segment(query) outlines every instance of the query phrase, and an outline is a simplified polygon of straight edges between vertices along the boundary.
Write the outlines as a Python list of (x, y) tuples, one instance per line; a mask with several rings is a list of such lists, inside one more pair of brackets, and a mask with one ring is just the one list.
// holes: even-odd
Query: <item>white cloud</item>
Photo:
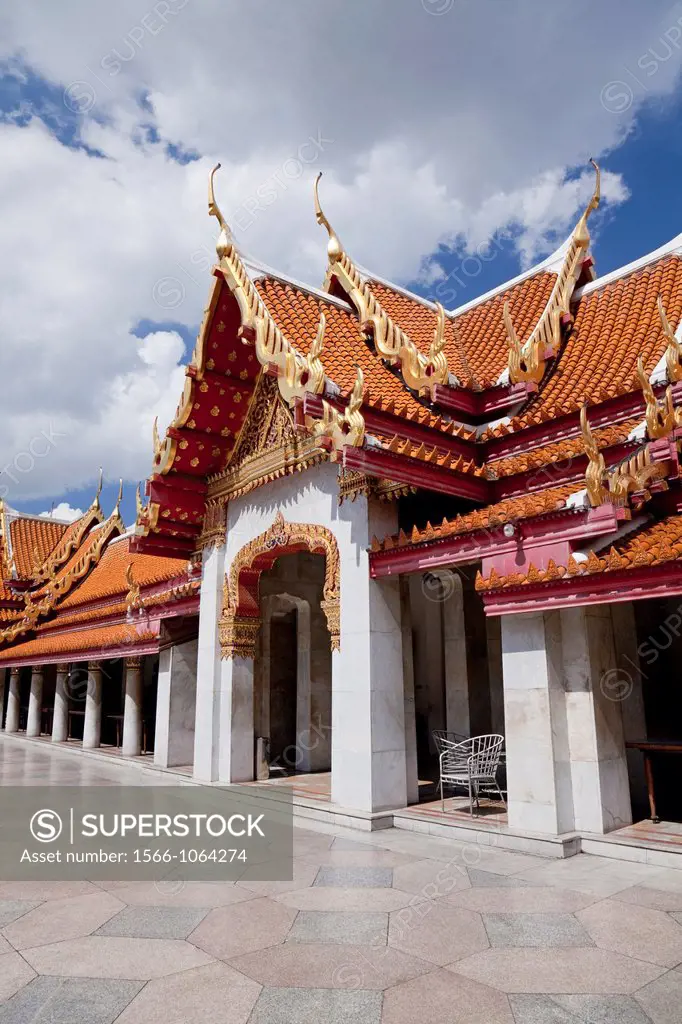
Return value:
[[(428, 259), (440, 242), (473, 247), (512, 226), (523, 264), (534, 260), (568, 232), (592, 188), (592, 172), (572, 172), (622, 141), (642, 100), (671, 92), (682, 55), (672, 49), (668, 61), (650, 56), (678, 15), (660, 0), (575, 1), (570, 7), (518, 0), (513, 4), (460, 0), (443, 17), (430, 16), (418, 0), (351, 0), (335, 5), (308, 0), (276, 5), (259, 0), (170, 0), (166, 3), (132, 0), (103, 5), (35, 1), (6, 9), (0, 33), (0, 54), (17, 55), (64, 91), (68, 107), (90, 106), (82, 138), (104, 159), (62, 146), (37, 120), (26, 127), (0, 124), (0, 172), (2, 299), (0, 306), (0, 372), (4, 381), (0, 479), (11, 500), (53, 494), (90, 482), (101, 463), (108, 477), (144, 478), (151, 466), (151, 424), (157, 412), (162, 426), (171, 418), (182, 387), (182, 342), (177, 333), (159, 330), (141, 339), (130, 333), (140, 319), (197, 325), (206, 299), (216, 225), (206, 217), (206, 172), (217, 158), (224, 163), (216, 187), (243, 250), (319, 285), (324, 273), (324, 234), (314, 221), (310, 183), (318, 168), (326, 171), (322, 189), (325, 209), (354, 258), (383, 276), (406, 280), (422, 271), (433, 281), (438, 271)], [(183, 166), (167, 158), (165, 140), (198, 150), (203, 159)], [(619, 176), (604, 173), (604, 199), (620, 203), (628, 192)], [(624, 68), (639, 66), (646, 87), (623, 93)], [(151, 142), (139, 126), (152, 123), (161, 141)], [(154, 113), (140, 112), (141, 95), (147, 96)]]
[(62, 501), (50, 510), (40, 513), (40, 515), (58, 520), (72, 522), (83, 515), (83, 510), (79, 508), (73, 508), (68, 502)]

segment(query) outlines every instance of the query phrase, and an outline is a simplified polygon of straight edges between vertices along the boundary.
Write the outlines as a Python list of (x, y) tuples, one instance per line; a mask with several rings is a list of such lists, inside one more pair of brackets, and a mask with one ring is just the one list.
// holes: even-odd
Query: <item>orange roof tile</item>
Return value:
[(99, 562), (84, 579), (82, 583), (62, 601), (58, 608), (69, 608), (115, 595), (127, 594), (129, 587), (126, 577), (127, 568), (132, 562), (134, 582), (142, 586), (149, 586), (186, 574), (187, 560), (130, 553), (130, 538), (108, 544)]
[[(463, 383), (471, 374), (480, 383), (495, 383), (507, 365), (508, 355), (507, 337), (502, 314), (505, 301), (509, 301), (511, 314), (519, 339), (524, 340), (535, 326), (547, 303), (556, 280), (556, 274), (544, 271), (531, 276), (514, 286), (467, 309), (455, 317), (446, 319), (447, 344), (445, 350), (450, 368)], [(388, 314), (399, 324), (422, 351), (427, 351), (433, 340), (437, 314), (426, 305), (383, 284), (371, 281), (372, 290)]]
[(667, 344), (658, 313), (657, 300), (660, 293), (671, 324), (677, 325), (682, 318), (682, 258), (673, 255), (647, 265), (642, 269), (589, 292), (578, 300), (574, 308), (574, 325), (555, 365), (526, 411), (519, 419), (519, 426), (529, 425), (540, 407), (555, 416), (574, 411), (586, 402), (591, 403), (641, 388), (636, 376), (637, 359), (642, 355), (647, 373), (651, 373), (663, 354)]
[(158, 635), (149, 630), (141, 631), (133, 625), (121, 624), (96, 628), (76, 630), (55, 634), (40, 635), (33, 639), (7, 648), (0, 652), (0, 661), (5, 661), (38, 656), (84, 652), (95, 649), (145, 643), (156, 639)]
[[(559, 462), (585, 454), (584, 438), (580, 435), (532, 449), (522, 454), (488, 462), (488, 468), (500, 477), (526, 472), (533, 469)], [(631, 419), (619, 424), (602, 428), (596, 428), (591, 432), (600, 449), (626, 441), (631, 431), (643, 421), (640, 419)]]
[(22, 516), (11, 520), (9, 527), (12, 551), (17, 572), (19, 579), (29, 579), (33, 576), (37, 558), (41, 564), (60, 540), (68, 528), (67, 525), (47, 519), (34, 518)]

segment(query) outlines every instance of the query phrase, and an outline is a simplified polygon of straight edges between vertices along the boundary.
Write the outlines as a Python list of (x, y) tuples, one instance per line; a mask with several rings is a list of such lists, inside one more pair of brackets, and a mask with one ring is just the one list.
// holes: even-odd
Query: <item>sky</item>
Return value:
[(23, 0), (0, 13), (0, 378), (2, 389), (0, 497), (26, 511), (71, 515), (91, 502), (99, 465), (105, 471), (104, 507), (113, 506), (119, 476), (125, 480), (124, 515), (133, 522), (135, 486), (150, 473), (154, 416), (164, 428), (173, 416), (210, 284), (217, 224), (206, 215), (209, 167), (221, 160), (216, 192), (242, 252), (316, 286), (325, 272), (326, 233), (315, 224), (311, 182), (321, 169), (324, 210), (356, 263), (453, 308), (517, 274), (555, 249), (570, 232), (593, 190), (592, 156), (603, 166), (603, 204), (590, 223), (598, 273), (605, 273), (652, 250), (682, 231), (680, 200), (682, 5), (652, 0), (575, 0), (568, 6), (533, 0), (303, 0), (127, 0), (94, 5), (83, 0)]

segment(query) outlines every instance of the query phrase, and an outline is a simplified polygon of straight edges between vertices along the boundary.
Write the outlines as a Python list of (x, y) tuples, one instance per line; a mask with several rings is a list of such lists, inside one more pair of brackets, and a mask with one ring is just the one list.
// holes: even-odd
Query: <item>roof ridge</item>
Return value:
[(261, 261), (241, 253), (241, 258), (246, 267), (258, 271), (262, 271), (265, 276), (274, 278), (282, 282), (293, 286), (304, 292), (351, 313), (355, 312), (354, 307), (349, 303), (318, 288), (314, 287), (268, 265)]

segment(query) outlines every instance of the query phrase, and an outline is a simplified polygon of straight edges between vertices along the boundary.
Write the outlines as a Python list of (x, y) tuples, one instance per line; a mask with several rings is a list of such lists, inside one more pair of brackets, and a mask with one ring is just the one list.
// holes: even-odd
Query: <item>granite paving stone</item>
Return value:
[[(249, 878), (248, 870), (237, 883), (237, 888), (254, 895), (269, 896), (288, 891), (292, 891), (307, 887), (313, 884), (319, 870), (319, 865), (313, 858), (310, 862), (306, 859), (296, 860), (285, 870), (279, 871), (280, 879), (268, 881)], [(259, 872), (254, 870), (254, 874)]]
[(493, 948), (448, 965), (448, 969), (510, 993), (538, 993), (631, 994), (663, 973), (663, 968), (613, 952), (594, 948), (567, 947), (546, 949), (520, 948)]
[(631, 996), (552, 995), (511, 994), (509, 998), (516, 1024), (650, 1024), (650, 1020)]
[(244, 974), (266, 986), (279, 987), (381, 990), (429, 971), (433, 968), (423, 960), (409, 956), (389, 947), (354, 946), (342, 944), (303, 943), (297, 944), (285, 943), (276, 947), (237, 957), (230, 964)]
[(461, 863), (453, 860), (452, 864), (426, 859), (399, 866), (393, 869), (393, 884), (394, 888), (413, 893), (427, 899), (435, 899), (446, 896), (453, 892), (469, 888), (470, 884), (466, 869)]
[(193, 881), (165, 882), (161, 881), (156, 883), (144, 882), (127, 883), (124, 887), (114, 890), (116, 897), (126, 904), (132, 906), (188, 907), (212, 909), (221, 906), (245, 902), (256, 897), (254, 892), (240, 887), (232, 882), (208, 882)]
[(316, 886), (365, 887), (391, 887), (393, 879), (393, 871), (390, 867), (378, 866), (347, 866), (343, 867), (323, 866), (319, 870), (313, 883)]
[(488, 948), (489, 942), (480, 915), (467, 910), (449, 907), (432, 901), (410, 909), (412, 914), (408, 917), (404, 910), (390, 914), (389, 935), (389, 945), (403, 952), (441, 966)]
[(35, 976), (35, 972), (17, 952), (8, 952), (0, 956), (0, 1003), (8, 999), (30, 982)]
[(654, 1024), (679, 1024), (682, 1019), (682, 972), (673, 969), (636, 992), (635, 998), (642, 1007)]
[(178, 940), (125, 938), (104, 936), (90, 936), (83, 938), (59, 942), (24, 950), (23, 957), (37, 973), (73, 977), (108, 978), (120, 978), (145, 980), (201, 966), (211, 961), (210, 957), (187, 942)]
[(88, 935), (96, 931), (99, 927), (124, 908), (124, 904), (112, 894), (100, 891), (92, 894), (48, 901), (6, 926), (3, 933), (16, 949), (23, 949)]
[(208, 912), (206, 909), (179, 907), (126, 907), (97, 930), (96, 934), (113, 936), (147, 938), (184, 939), (196, 929)]
[(502, 993), (490, 987), (444, 970), (437, 970), (413, 980), (391, 987), (385, 992), (382, 1024), (515, 1024), (507, 997)]
[(0, 1008), (0, 1024), (77, 1024), (112, 1024), (142, 987), (142, 981), (49, 977), (37, 977)]
[(511, 875), (502, 875), (489, 871), (478, 868), (470, 867), (466, 869), (472, 887), (511, 887), (515, 888), (522, 887), (531, 887), (535, 885), (542, 885), (543, 883), (537, 883), (531, 880)]
[(0, 929), (4, 927), (40, 905), (39, 901), (21, 900), (0, 900)]
[(284, 941), (296, 917), (296, 911), (268, 898), (258, 898), (247, 903), (217, 909), (209, 913), (189, 937), (189, 941), (217, 959), (227, 959), (275, 945)]
[(643, 886), (635, 886), (617, 893), (612, 898), (619, 901), (646, 907), (665, 912), (682, 911), (682, 891), (668, 891), (651, 888)]
[(272, 898), (278, 902), (298, 910), (382, 912), (390, 912), (423, 902), (423, 898), (415, 894), (392, 888), (351, 888), (315, 886), (310, 888), (278, 894)]
[(671, 968), (682, 962), (682, 926), (669, 915), (657, 910), (612, 900), (604, 900), (578, 912), (576, 916), (586, 928), (598, 946)]
[(388, 914), (367, 912), (309, 911), (300, 911), (287, 937), (287, 942), (315, 942), (342, 943), (379, 946), (387, 944)]
[(232, 1024), (247, 1024), (262, 987), (222, 962), (207, 965), (150, 981), (122, 1013), (116, 1024)]
[(483, 915), (483, 921), (491, 946), (496, 947), (537, 947), (541, 948), (571, 946), (588, 946), (593, 944), (589, 935), (573, 915), (558, 913), (491, 913)]
[(348, 991), (328, 989), (264, 988), (248, 1024), (345, 1024), (381, 1024), (382, 996), (380, 992), (370, 991)]
[(459, 906), (482, 913), (523, 913), (527, 914), (546, 913), (572, 913), (594, 903), (595, 897), (569, 890), (550, 887), (532, 886), (531, 887), (513, 888), (474, 887), (443, 898), (442, 902), (450, 905)]

